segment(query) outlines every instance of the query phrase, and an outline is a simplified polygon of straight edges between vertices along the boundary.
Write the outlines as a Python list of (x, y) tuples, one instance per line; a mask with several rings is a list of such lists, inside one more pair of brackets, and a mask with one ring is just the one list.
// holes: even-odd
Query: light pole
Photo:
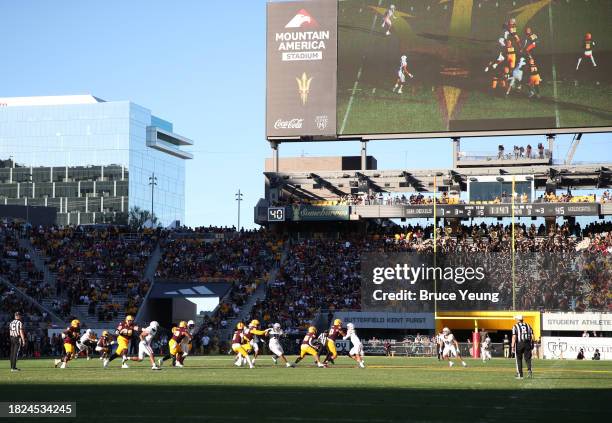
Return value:
[(151, 187), (151, 219), (153, 222), (154, 212), (154, 188), (157, 184), (157, 178), (153, 172), (151, 177), (149, 177), (149, 184)]
[(238, 204), (238, 222), (237, 231), (240, 231), (240, 207), (243, 195), (239, 189), (237, 193), (235, 194), (236, 198), (235, 198)]

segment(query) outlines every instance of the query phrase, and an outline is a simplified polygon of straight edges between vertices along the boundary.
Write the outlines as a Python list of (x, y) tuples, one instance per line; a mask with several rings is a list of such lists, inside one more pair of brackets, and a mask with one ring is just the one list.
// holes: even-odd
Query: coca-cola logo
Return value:
[(300, 129), (302, 128), (304, 119), (302, 118), (296, 118), (288, 120), (279, 119), (275, 122), (274, 127), (276, 129)]

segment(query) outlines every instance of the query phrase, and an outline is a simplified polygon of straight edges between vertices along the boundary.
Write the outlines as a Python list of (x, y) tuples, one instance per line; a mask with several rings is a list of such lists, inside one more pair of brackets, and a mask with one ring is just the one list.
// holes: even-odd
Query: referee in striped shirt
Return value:
[(21, 347), (26, 345), (26, 336), (21, 319), (21, 314), (17, 311), (14, 316), (14, 320), (10, 322), (9, 326), (10, 344), (10, 358), (11, 372), (16, 372), (21, 370), (16, 367), (18, 354)]
[(533, 342), (533, 330), (529, 324), (523, 322), (523, 315), (518, 315), (514, 317), (517, 322), (512, 329), (512, 350), (515, 354), (517, 375), (515, 379), (523, 379), (523, 358), (524, 356), (528, 372), (528, 377), (532, 378), (532, 369), (531, 365)]

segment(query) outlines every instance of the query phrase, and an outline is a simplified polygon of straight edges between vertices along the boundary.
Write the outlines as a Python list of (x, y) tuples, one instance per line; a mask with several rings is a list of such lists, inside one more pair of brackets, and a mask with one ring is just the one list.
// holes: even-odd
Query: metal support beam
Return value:
[(361, 170), (363, 171), (367, 170), (367, 141), (366, 141), (361, 140)]
[(276, 173), (280, 172), (279, 171), (279, 143), (274, 141), (270, 142), (272, 150), (273, 166), (273, 171)]
[(460, 147), (460, 138), (458, 137), (454, 137), (453, 139), (452, 137), (453, 147), (453, 168), (457, 168), (457, 163), (459, 159)]
[(553, 157), (553, 151), (554, 147), (555, 135), (553, 134), (549, 134), (546, 136), (548, 143), (548, 149), (550, 153), (550, 158), (552, 161)]

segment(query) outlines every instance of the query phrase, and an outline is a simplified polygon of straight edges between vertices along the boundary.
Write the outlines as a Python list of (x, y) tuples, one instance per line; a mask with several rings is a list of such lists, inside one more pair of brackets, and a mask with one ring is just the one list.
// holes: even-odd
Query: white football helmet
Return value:
[(450, 334), (451, 331), (450, 330), (448, 327), (444, 327), (442, 331), (443, 334), (446, 335)]
[(395, 5), (391, 4), (390, 7), (390, 8), (393, 12), (395, 9)]
[(156, 321), (151, 321), (150, 323), (150, 327), (155, 328), (159, 328), (159, 323)]
[(195, 322), (193, 320), (189, 320), (187, 324), (188, 328), (193, 329), (191, 328), (195, 327)]
[(275, 331), (279, 331), (281, 328), (281, 327), (280, 323), (275, 323), (273, 324), (273, 328)]
[(347, 329), (350, 330), (354, 330), (354, 328), (355, 328), (353, 323), (348, 323), (347, 325)]

